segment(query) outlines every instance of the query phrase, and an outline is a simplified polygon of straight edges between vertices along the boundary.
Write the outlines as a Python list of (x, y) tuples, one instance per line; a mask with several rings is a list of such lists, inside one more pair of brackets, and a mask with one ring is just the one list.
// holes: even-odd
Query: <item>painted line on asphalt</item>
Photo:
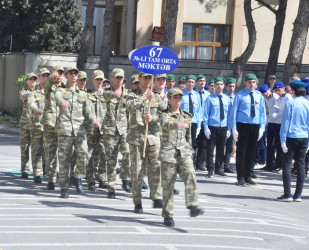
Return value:
[[(156, 226), (158, 227), (150, 226), (144, 226), (146, 227), (138, 226), (124, 226), (126, 225), (119, 226), (90, 226), (79, 225), (75, 226), (1, 226), (2, 229), (6, 228), (11, 229), (17, 228), (24, 229), (33, 229), (31, 228), (38, 229), (42, 229), (47, 228), (45, 229), (67, 228), (71, 228), (94, 229), (103, 229), (118, 228), (126, 230), (129, 229), (135, 229), (139, 232), (146, 233), (152, 233), (151, 229), (160, 230), (170, 231), (171, 229), (162, 225), (163, 226)], [(199, 228), (193, 227), (195, 228), (187, 227), (181, 227), (182, 230), (190, 231), (188, 230), (197, 231), (210, 231), (215, 232), (213, 231), (224, 232), (244, 233), (253, 234), (259, 234), (271, 236), (285, 237), (293, 239), (304, 239), (308, 238), (306, 237), (295, 235), (278, 233), (262, 231), (242, 230), (237, 229), (215, 228)], [(0, 231), (0, 233), (5, 232), (9, 232), (7, 231)], [(119, 231), (115, 232), (116, 233)]]
[(99, 234), (97, 235), (108, 234), (120, 234), (125, 235), (123, 234), (130, 235), (150, 235), (172, 237), (170, 236), (193, 237), (191, 236), (198, 237), (207, 237), (226, 238), (245, 239), (263, 241), (264, 239), (260, 237), (247, 236), (239, 235), (233, 235), (211, 234), (207, 234), (185, 233), (180, 233), (170, 232), (169, 234), (156, 232), (149, 232), (151, 231), (143, 232), (109, 232), (105, 231), (101, 232), (95, 231), (60, 231), (56, 230), (58, 231), (0, 231), (1, 234), (38, 234), (36, 235), (43, 234), (49, 234), (49, 235), (53, 234), (57, 235), (58, 234), (64, 235), (65, 234), (74, 234), (87, 235), (91, 234), (94, 235)]
[(252, 250), (269, 250), (270, 248), (245, 247), (241, 246), (221, 245), (208, 245), (186, 244), (160, 244), (156, 243), (152, 244), (142, 243), (130, 243), (132, 242), (126, 243), (57, 243), (51, 242), (53, 243), (19, 243), (1, 244), (1, 247), (20, 247), (18, 246), (25, 247), (47, 247), (66, 246), (64, 247), (73, 246), (78, 246), (76, 247), (83, 246), (121, 246), (130, 247), (134, 246), (139, 247), (137, 246), (148, 247), (156, 247), (156, 246), (164, 248), (169, 249), (168, 247), (178, 247), (195, 248), (199, 248), (222, 249), (231, 249)]

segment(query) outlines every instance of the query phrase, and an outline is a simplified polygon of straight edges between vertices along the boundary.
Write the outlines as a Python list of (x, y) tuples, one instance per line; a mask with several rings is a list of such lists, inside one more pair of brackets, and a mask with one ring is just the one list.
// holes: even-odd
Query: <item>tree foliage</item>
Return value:
[(227, 4), (227, 0), (199, 0), (200, 3), (205, 4), (204, 7), (205, 5), (205, 10), (207, 13), (211, 13), (213, 9), (217, 8), (218, 7), (223, 5), (223, 6)]
[(80, 13), (77, 4), (75, 0), (34, 0), (30, 1), (26, 0), (4, 0), (0, 2), (2, 8), (0, 13), (6, 15), (5, 24), (1, 23), (0, 30), (1, 39), (0, 52), (5, 52), (9, 51), (18, 52), (24, 50), (30, 50), (66, 52), (76, 52), (79, 48), (79, 44), (82, 28), (82, 24), (79, 19), (80, 17)]

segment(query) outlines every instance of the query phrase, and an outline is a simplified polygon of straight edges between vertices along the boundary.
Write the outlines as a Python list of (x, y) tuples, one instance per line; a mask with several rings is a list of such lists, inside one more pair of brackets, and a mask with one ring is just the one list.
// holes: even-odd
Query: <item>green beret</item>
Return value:
[(215, 79), (211, 79), (208, 84), (208, 85), (213, 84), (215, 83)]
[(245, 81), (250, 80), (257, 80), (255, 81), (259, 82), (258, 78), (256, 77), (257, 76), (251, 73), (248, 74), (244, 76), (246, 77), (244, 79)]
[(225, 79), (222, 77), (216, 77), (214, 80), (214, 82), (216, 82), (220, 81), (224, 83), (225, 83)]
[(186, 78), (186, 80), (190, 79), (194, 79), (192, 80), (196, 81), (196, 76), (194, 75), (187, 75)]
[(226, 81), (226, 85), (228, 85), (230, 83), (236, 83), (236, 79), (234, 78), (228, 78)]
[(177, 79), (174, 75), (170, 74), (167, 75), (167, 80), (172, 80), (176, 81)]
[(294, 80), (294, 81), (290, 83), (291, 88), (293, 89), (302, 88), (306, 88), (307, 84), (304, 82), (296, 80)]
[(181, 80), (186, 80), (186, 77), (184, 76), (182, 76), (178, 79)]
[(206, 77), (204, 75), (200, 74), (199, 73), (196, 77), (196, 79), (197, 81), (202, 78), (204, 78), (206, 81)]
[(178, 88), (174, 88), (170, 90), (169, 90), (167, 94), (167, 97), (170, 98), (172, 96), (179, 95), (183, 96), (184, 95), (182, 91)]

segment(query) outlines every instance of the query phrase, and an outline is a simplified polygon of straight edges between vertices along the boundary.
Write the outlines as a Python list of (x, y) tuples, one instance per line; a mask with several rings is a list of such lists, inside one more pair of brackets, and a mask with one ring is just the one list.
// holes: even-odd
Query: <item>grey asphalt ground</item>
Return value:
[[(32, 179), (22, 179), (16, 176), (12, 176), (11, 172), (20, 170), (20, 161), (19, 138), (17, 134), (0, 134), (0, 249), (132, 249), (167, 249), (171, 250), (180, 249), (309, 249), (309, 224), (308, 220), (309, 202), (309, 182), (306, 178), (303, 196), (303, 202), (280, 203), (275, 199), (283, 193), (281, 174), (260, 171), (256, 171), (258, 177), (256, 186), (239, 187), (235, 185), (237, 175), (231, 174), (227, 177), (216, 176), (212, 179), (205, 179), (205, 173), (197, 173), (200, 206), (205, 210), (204, 215), (194, 218), (189, 217), (189, 212), (185, 206), (184, 186), (181, 180), (177, 181), (176, 186), (180, 191), (179, 195), (175, 196), (174, 219), (176, 224), (174, 228), (166, 228), (162, 224), (161, 210), (152, 208), (152, 202), (149, 198), (149, 191), (143, 192), (144, 198), (143, 204), (144, 214), (133, 214), (133, 204), (131, 195), (121, 190), (121, 183), (119, 179), (115, 200), (107, 199), (107, 190), (98, 188), (94, 193), (86, 189), (86, 195), (79, 195), (72, 187), (69, 199), (59, 199), (60, 192), (58, 183), (55, 191), (46, 190), (46, 181), (41, 184), (35, 184)], [(295, 177), (293, 177), (293, 191), (295, 187)]]

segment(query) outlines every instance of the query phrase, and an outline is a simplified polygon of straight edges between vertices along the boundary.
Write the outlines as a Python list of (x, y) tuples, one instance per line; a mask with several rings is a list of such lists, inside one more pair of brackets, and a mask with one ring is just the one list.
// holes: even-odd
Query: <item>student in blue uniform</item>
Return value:
[[(228, 96), (223, 94), (225, 79), (222, 77), (216, 77), (215, 80), (215, 93), (210, 95), (205, 101), (204, 110), (203, 122), (205, 135), (207, 139), (207, 161), (208, 173), (206, 177), (211, 178), (213, 177), (214, 173), (218, 175), (225, 176), (223, 163), (224, 161), (224, 150), (226, 138), (230, 137), (230, 130), (229, 123), (231, 111), (231, 101)], [(216, 154), (215, 165), (213, 161), (214, 151), (215, 146), (216, 148)]]
[[(306, 100), (306, 83), (299, 81), (292, 81), (291, 87), (295, 98), (287, 102), (285, 106), (280, 133), (281, 145), (283, 152), (283, 178), (284, 194), (276, 199), (280, 201), (290, 202), (291, 201), (301, 202), (302, 200), (301, 196), (303, 188), (305, 175), (305, 162), (306, 152), (308, 151), (309, 133), (309, 109), (308, 100)], [(295, 161), (294, 165), (297, 170), (297, 176), (296, 187), (293, 197), (291, 194), (291, 165), (293, 158)]]
[(244, 84), (247, 86), (236, 95), (233, 105), (231, 120), (232, 133), (235, 141), (237, 141), (236, 161), (237, 175), (237, 184), (241, 186), (248, 184), (255, 185), (256, 183), (251, 179), (250, 175), (255, 163), (255, 155), (257, 142), (262, 136), (265, 130), (266, 116), (265, 104), (263, 96), (259, 91), (255, 90), (258, 83), (258, 78), (253, 74), (246, 74)]
[(183, 94), (181, 108), (182, 109), (192, 114), (191, 137), (192, 142), (192, 146), (195, 151), (194, 156), (194, 166), (195, 164), (197, 149), (196, 139), (200, 132), (201, 124), (201, 119), (200, 115), (201, 103), (199, 94), (195, 91), (193, 89), (195, 85), (196, 80), (196, 76), (194, 75), (188, 75), (186, 78), (186, 89), (183, 90)]
[[(198, 149), (197, 151), (196, 166), (196, 170), (199, 171), (206, 171), (206, 146), (207, 148), (206, 142), (206, 138), (204, 132), (203, 121), (201, 125), (201, 130), (197, 138), (197, 145)], [(197, 88), (194, 90), (199, 94), (200, 98), (200, 103), (201, 105), (200, 114), (201, 119), (203, 116), (204, 103), (208, 96), (210, 95), (209, 92), (204, 89), (206, 84), (206, 78), (204, 75), (200, 74), (195, 77), (197, 78), (196, 83)]]
[[(230, 160), (232, 155), (234, 142), (233, 136), (230, 136), (226, 141), (225, 146), (224, 165), (224, 172), (227, 173), (235, 173), (235, 172), (230, 165)], [(231, 104), (232, 106), (235, 97), (236, 79), (234, 78), (229, 78), (227, 79), (226, 80), (226, 87), (225, 85), (226, 90), (225, 95), (226, 95), (230, 98)]]

